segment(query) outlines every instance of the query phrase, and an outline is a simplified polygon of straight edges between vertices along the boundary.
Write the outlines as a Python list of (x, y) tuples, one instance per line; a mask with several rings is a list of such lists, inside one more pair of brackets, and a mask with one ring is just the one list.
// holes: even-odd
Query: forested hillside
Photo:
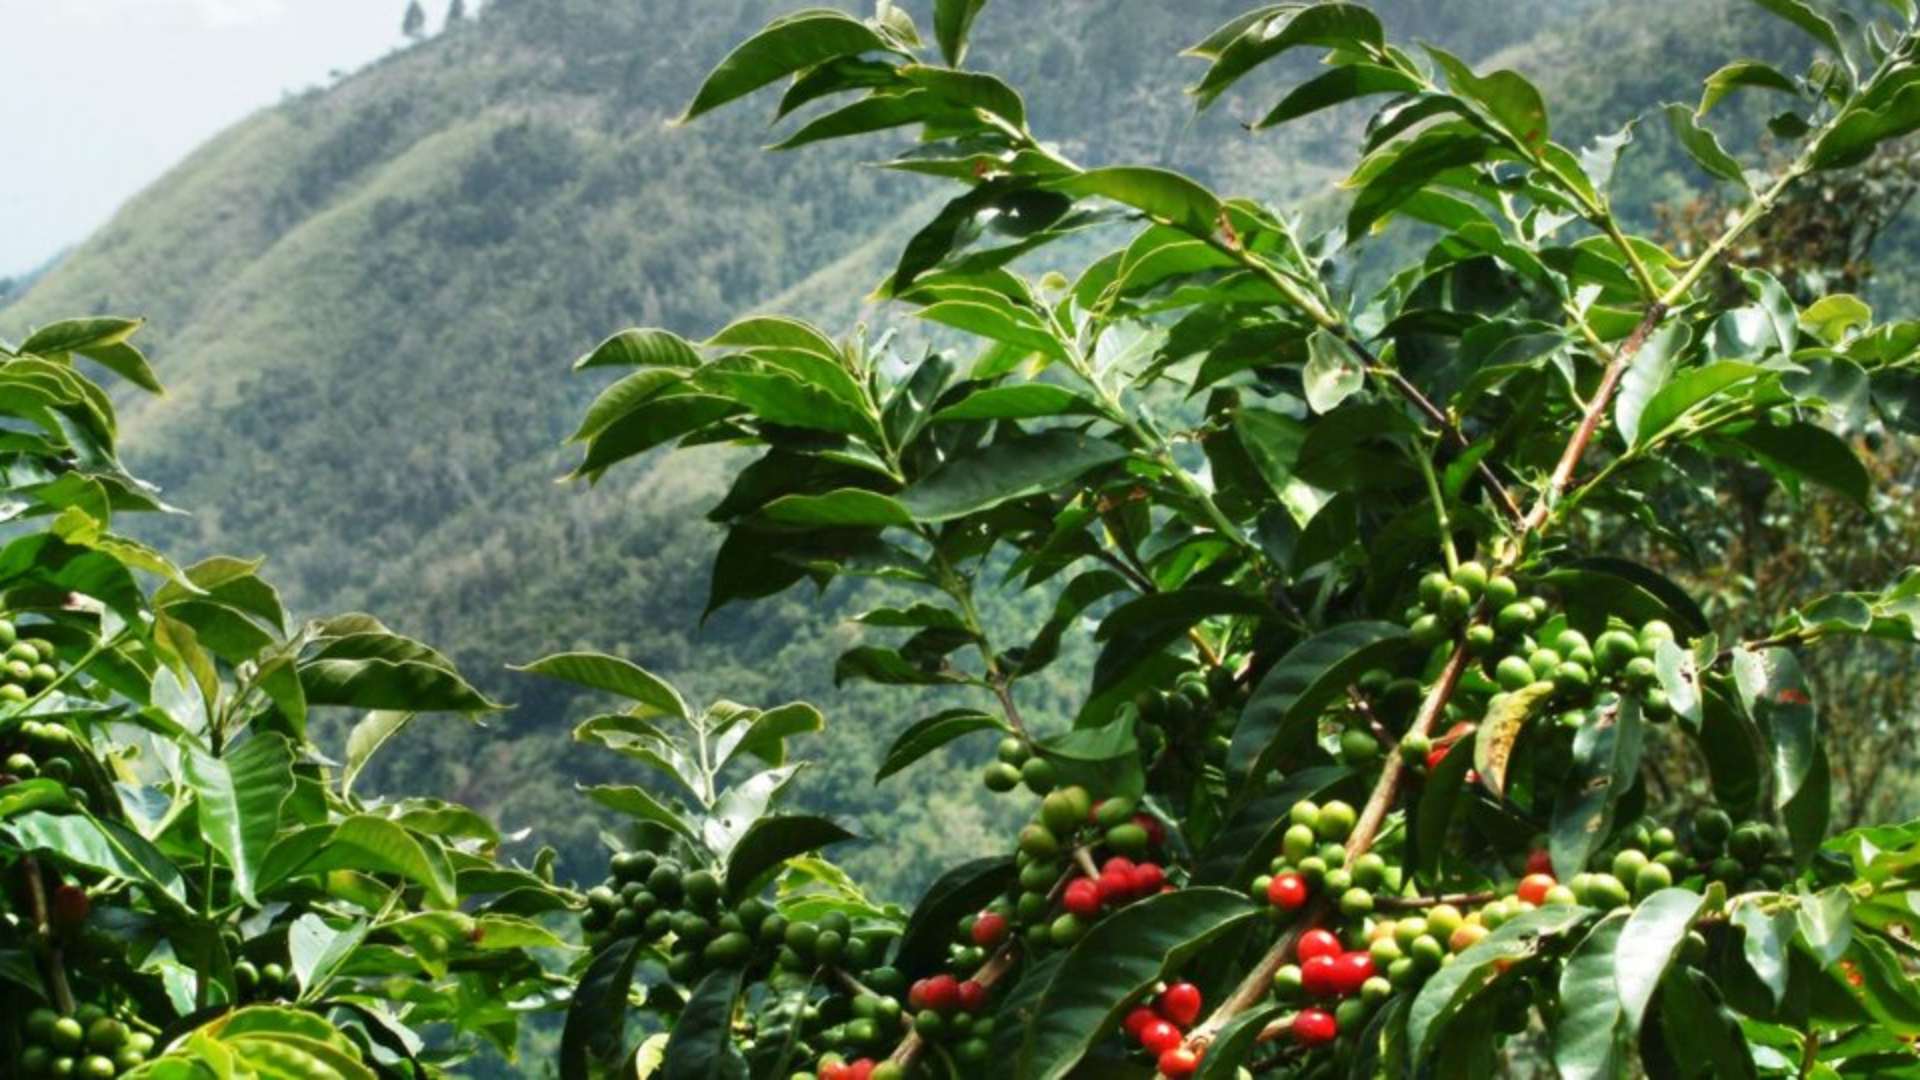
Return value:
[[(870, 778), (906, 699), (878, 688), (833, 688), (830, 662), (856, 632), (843, 619), (863, 598), (801, 591), (701, 620), (713, 533), (698, 513), (718, 492), (718, 448), (623, 472), (595, 491), (554, 484), (575, 462), (562, 442), (597, 384), (564, 376), (566, 363), (614, 325), (661, 325), (700, 338), (741, 309), (785, 310), (841, 332), (863, 315), (816, 299), (862, 292), (939, 190), (908, 174), (846, 171), (830, 153), (760, 154), (770, 135), (746, 109), (688, 131), (669, 124), (708, 67), (767, 17), (765, 5), (734, 0), (497, 0), (472, 19), (338, 83), (265, 110), (205, 145), (0, 311), (0, 337), (75, 311), (139, 314), (170, 396), (128, 404), (126, 445), (137, 470), (198, 511), (157, 527), (181, 551), (275, 551), (274, 575), (300, 610), (377, 609), (398, 627), (445, 645), (490, 694), (520, 706), (484, 730), (455, 725), (395, 751), (383, 764), (417, 792), (441, 791), (559, 848), (579, 875), (595, 874), (594, 830), (569, 782), (601, 779), (563, 736), (580, 709), (562, 690), (512, 676), (504, 665), (577, 645), (628, 655), (702, 695), (762, 703), (811, 698), (830, 718), (806, 800), (847, 817), (874, 842), (840, 856), (897, 899), (926, 880), (896, 852), (980, 848), (995, 828), (969, 762), (935, 757), (911, 786), (877, 793)], [(976, 33), (976, 55), (1020, 84), (1054, 86), (1032, 127), (1078, 160), (1150, 163), (1175, 151), (1219, 189), (1277, 196), (1325, 189), (1351, 162), (1354, 114), (1336, 111), (1283, 137), (1245, 133), (1254, 98), (1196, 116), (1153, 92), (1195, 78), (1176, 48), (1245, 5), (1241, 0), (1038, 0), (989, 6)], [(1730, 55), (1792, 55), (1792, 33), (1722, 0), (1682, 4), (1644, 0), (1384, 0), (1376, 5), (1402, 38), (1426, 38), (1475, 61), (1509, 56), (1554, 99), (1557, 138), (1577, 144), (1601, 122), (1676, 97)], [(1642, 220), (1674, 189), (1665, 131), (1646, 126), (1620, 189)], [(1060, 701), (1023, 702), (1042, 717)]]

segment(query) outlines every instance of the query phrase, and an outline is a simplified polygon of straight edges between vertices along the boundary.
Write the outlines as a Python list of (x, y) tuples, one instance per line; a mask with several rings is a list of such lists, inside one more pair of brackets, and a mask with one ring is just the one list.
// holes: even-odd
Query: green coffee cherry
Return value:
[(1535, 673), (1533, 667), (1522, 657), (1510, 655), (1498, 662), (1495, 671), (1495, 679), (1503, 689), (1510, 692), (1520, 690), (1534, 681)]
[(1533, 607), (1523, 602), (1508, 603), (1497, 609), (1492, 626), (1501, 638), (1515, 638), (1527, 633), (1536, 623), (1538, 616)]
[(1358, 767), (1372, 764), (1380, 756), (1380, 746), (1378, 741), (1371, 733), (1355, 728), (1344, 732), (1341, 739), (1341, 757), (1346, 764)]
[(1357, 820), (1357, 813), (1351, 805), (1342, 801), (1334, 800), (1321, 807), (1314, 830), (1322, 839), (1333, 841), (1344, 841), (1352, 830)]
[(1057, 782), (1057, 772), (1053, 765), (1042, 757), (1032, 757), (1021, 766), (1021, 778), (1028, 789), (1035, 794), (1043, 796), (1052, 790)]
[(1653, 893), (1672, 886), (1673, 882), (1673, 872), (1665, 865), (1657, 862), (1648, 864), (1640, 869), (1634, 879), (1633, 892), (1635, 897), (1642, 899)]
[(1650, 861), (1645, 852), (1634, 848), (1627, 848), (1619, 852), (1612, 861), (1611, 867), (1612, 875), (1624, 882), (1634, 881), (1640, 869), (1645, 867)]
[(1459, 564), (1450, 576), (1452, 584), (1465, 590), (1474, 598), (1478, 598), (1487, 588), (1489, 581), (1488, 571), (1482, 564), (1472, 561)]

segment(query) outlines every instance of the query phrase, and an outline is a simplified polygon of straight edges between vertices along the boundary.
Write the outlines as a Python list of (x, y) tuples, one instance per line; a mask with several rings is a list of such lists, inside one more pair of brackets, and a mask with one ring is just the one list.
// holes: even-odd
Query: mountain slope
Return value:
[[(130, 459), (195, 516), (142, 525), (142, 533), (190, 552), (271, 553), (270, 572), (301, 611), (367, 608), (445, 647), (519, 710), (482, 732), (450, 722), (393, 750), (382, 775), (480, 804), (567, 852), (571, 872), (591, 875), (593, 819), (559, 779), (597, 780), (609, 767), (566, 748), (562, 720), (583, 707), (564, 691), (507, 675), (502, 665), (581, 645), (625, 654), (707, 696), (766, 703), (807, 696), (827, 708), (834, 756), (810, 780), (810, 797), (885, 840), (850, 857), (894, 896), (925, 882), (894, 850), (985, 848), (1004, 823), (947, 755), (908, 777), (920, 794), (907, 802), (868, 783), (880, 747), (907, 721), (900, 694), (828, 685), (832, 657), (855, 637), (839, 617), (856, 598), (795, 593), (697, 625), (714, 536), (697, 513), (717, 492), (717, 449), (618, 471), (597, 491), (554, 486), (573, 458), (560, 444), (598, 381), (568, 376), (565, 362), (617, 327), (654, 323), (702, 337), (736, 313), (777, 307), (842, 331), (861, 313), (854, 305), (943, 190), (923, 179), (849, 166), (835, 147), (769, 156), (759, 108), (727, 111), (685, 131), (666, 126), (707, 67), (767, 16), (765, 4), (671, 0), (614, 6), (595, 0), (495, 0), (478, 20), (374, 64), (337, 85), (264, 110), (202, 147), (0, 313), (0, 335), (71, 313), (140, 312), (170, 397), (129, 406)], [(1034, 91), (1035, 128), (1083, 161), (1176, 161), (1224, 189), (1276, 196), (1321, 189), (1351, 159), (1351, 113), (1332, 114), (1284, 134), (1251, 138), (1237, 125), (1278, 88), (1278, 74), (1197, 119), (1171, 90), (1195, 75), (1175, 52), (1245, 4), (1051, 0), (990, 6), (979, 29), (974, 61)], [(1426, 36), (1470, 57), (1499, 51), (1551, 88), (1567, 70), (1632, 71), (1633, 105), (1677, 93), (1724, 57), (1723, 40), (1760, 24), (1650, 3), (1398, 0), (1378, 5), (1399, 38)], [(1709, 47), (1651, 59), (1635, 50), (1673, 43), (1693, 21), (1719, 26)], [(1609, 94), (1583, 82), (1567, 131), (1597, 128)], [(1070, 695), (1069, 667), (1036, 690), (1035, 713), (1055, 711)]]

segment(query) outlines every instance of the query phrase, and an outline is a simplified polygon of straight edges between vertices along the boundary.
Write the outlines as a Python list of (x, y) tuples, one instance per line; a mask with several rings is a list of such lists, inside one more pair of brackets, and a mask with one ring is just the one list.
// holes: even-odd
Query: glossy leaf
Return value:
[(1626, 911), (1615, 911), (1602, 918), (1576, 947), (1563, 968), (1558, 982), (1562, 1014), (1554, 1028), (1553, 1062), (1563, 1080), (1618, 1080), (1627, 1076), (1631, 1061), (1632, 1033), (1626, 1029), (1615, 980), (1615, 951), (1630, 914)]
[(515, 669), (528, 672), (623, 696), (659, 713), (684, 719), (691, 719), (691, 711), (685, 701), (673, 687), (661, 678), (624, 659), (594, 652), (575, 652), (552, 655)]
[(973, 709), (955, 708), (943, 711), (915, 723), (897, 737), (889, 748), (875, 776), (876, 783), (898, 772), (948, 743), (978, 731), (1003, 729), (1001, 722), (988, 714)]
[(569, 1003), (560, 1044), (559, 1069), (562, 1080), (592, 1080), (595, 1063), (610, 1064), (624, 1056), (629, 993), (641, 946), (637, 936), (617, 939), (595, 955), (581, 975)]
[(948, 64), (958, 67), (964, 59), (967, 48), (967, 37), (973, 23), (988, 0), (935, 0), (934, 11), (935, 37)]
[(1637, 1031), (1656, 990), (1705, 904), (1705, 898), (1686, 889), (1671, 888), (1658, 891), (1637, 904), (1622, 930), (1615, 948), (1615, 983), (1624, 1019), (1629, 1029)]
[(1699, 123), (1692, 109), (1682, 104), (1674, 103), (1666, 106), (1665, 112), (1670, 128), (1682, 147), (1699, 166), (1713, 177), (1746, 186), (1743, 168), (1722, 146), (1717, 136)]
[(1079, 433), (1055, 430), (996, 443), (954, 459), (900, 493), (896, 500), (919, 522), (939, 522), (965, 516), (1017, 498), (1056, 491), (1090, 471), (1125, 457), (1127, 450), (1117, 444)]
[(1006, 856), (992, 856), (967, 861), (946, 871), (931, 884), (913, 908), (894, 955), (894, 966), (910, 977), (917, 977), (931, 971), (945, 960), (955, 925), (962, 919), (982, 910), (1016, 881), (1016, 871), (1013, 858)]
[(1643, 431), (1642, 414), (1666, 386), (1691, 339), (1691, 332), (1685, 324), (1676, 321), (1667, 323), (1649, 336), (1622, 377), (1614, 408), (1615, 424), (1622, 437), (1630, 444), (1638, 442)]
[(1257, 782), (1285, 756), (1302, 750), (1313, 739), (1313, 725), (1322, 709), (1338, 697), (1362, 673), (1401, 651), (1406, 645), (1406, 628), (1385, 622), (1356, 622), (1334, 627), (1291, 648), (1256, 684), (1234, 731), (1229, 761), (1245, 763), (1236, 770), (1241, 785)]
[(1557, 877), (1567, 880), (1586, 867), (1593, 854), (1602, 847), (1613, 824), (1614, 805), (1634, 781), (1639, 766), (1644, 729), (1637, 698), (1625, 697), (1594, 709), (1576, 734), (1572, 750), (1573, 772), (1556, 797), (1548, 846)]
[(829, 60), (886, 48), (886, 43), (868, 26), (837, 11), (815, 9), (772, 21), (765, 28), (738, 46), (708, 75), (679, 121), (683, 123), (705, 112), (743, 96), (788, 75)]
[(1109, 1031), (1133, 998), (1216, 937), (1258, 914), (1242, 893), (1198, 886), (1161, 894), (1120, 909), (1094, 925), (1074, 948), (1048, 982), (1022, 1043), (1016, 1067), (1018, 1075), (1042, 1080), (1056, 1080), (1067, 1075), (1105, 1032)]
[(1324, 109), (1368, 96), (1387, 93), (1410, 93), (1420, 89), (1421, 83), (1399, 70), (1365, 63), (1338, 66), (1294, 89), (1253, 126), (1257, 129), (1277, 126)]
[(760, 882), (789, 858), (854, 838), (854, 834), (829, 819), (820, 816), (783, 814), (759, 818), (747, 826), (727, 854), (725, 880), (729, 900), (737, 901), (755, 893)]
[(1323, 3), (1310, 5), (1274, 5), (1241, 16), (1188, 52), (1214, 61), (1200, 83), (1191, 89), (1203, 109), (1253, 68), (1301, 45), (1332, 49), (1358, 49), (1381, 46), (1384, 36), (1380, 22), (1370, 10), (1358, 4)]
[(1544, 907), (1515, 916), (1472, 947), (1454, 956), (1454, 961), (1431, 977), (1416, 995), (1407, 1017), (1408, 1042), (1415, 1058), (1427, 1058), (1453, 1019), (1471, 1006), (1490, 986), (1521, 966), (1522, 962), (1553, 946), (1555, 940), (1584, 924), (1594, 914), (1587, 908), (1569, 905)]
[(199, 826), (207, 842), (224, 857), (233, 874), (233, 887), (239, 896), (253, 905), (255, 875), (279, 829), (282, 807), (294, 790), (293, 757), (289, 743), (277, 734), (261, 732), (219, 759), (193, 750), (183, 756), (181, 770), (196, 794)]
[(659, 1075), (662, 1080), (746, 1080), (747, 1064), (733, 1044), (732, 1031), (735, 1004), (741, 992), (743, 975), (739, 969), (723, 969), (710, 972), (693, 991), (670, 1034)]

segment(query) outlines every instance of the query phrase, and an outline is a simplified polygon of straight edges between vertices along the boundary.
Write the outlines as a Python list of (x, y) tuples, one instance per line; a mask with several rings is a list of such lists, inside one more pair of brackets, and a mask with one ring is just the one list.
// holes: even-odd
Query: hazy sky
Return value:
[[(404, 0), (0, 0), (0, 276), (29, 269), (102, 225), (121, 202), (145, 186), (207, 137), (286, 92), (324, 83), (330, 70), (355, 68), (399, 44)], [(422, 0), (436, 29), (446, 0)]]

